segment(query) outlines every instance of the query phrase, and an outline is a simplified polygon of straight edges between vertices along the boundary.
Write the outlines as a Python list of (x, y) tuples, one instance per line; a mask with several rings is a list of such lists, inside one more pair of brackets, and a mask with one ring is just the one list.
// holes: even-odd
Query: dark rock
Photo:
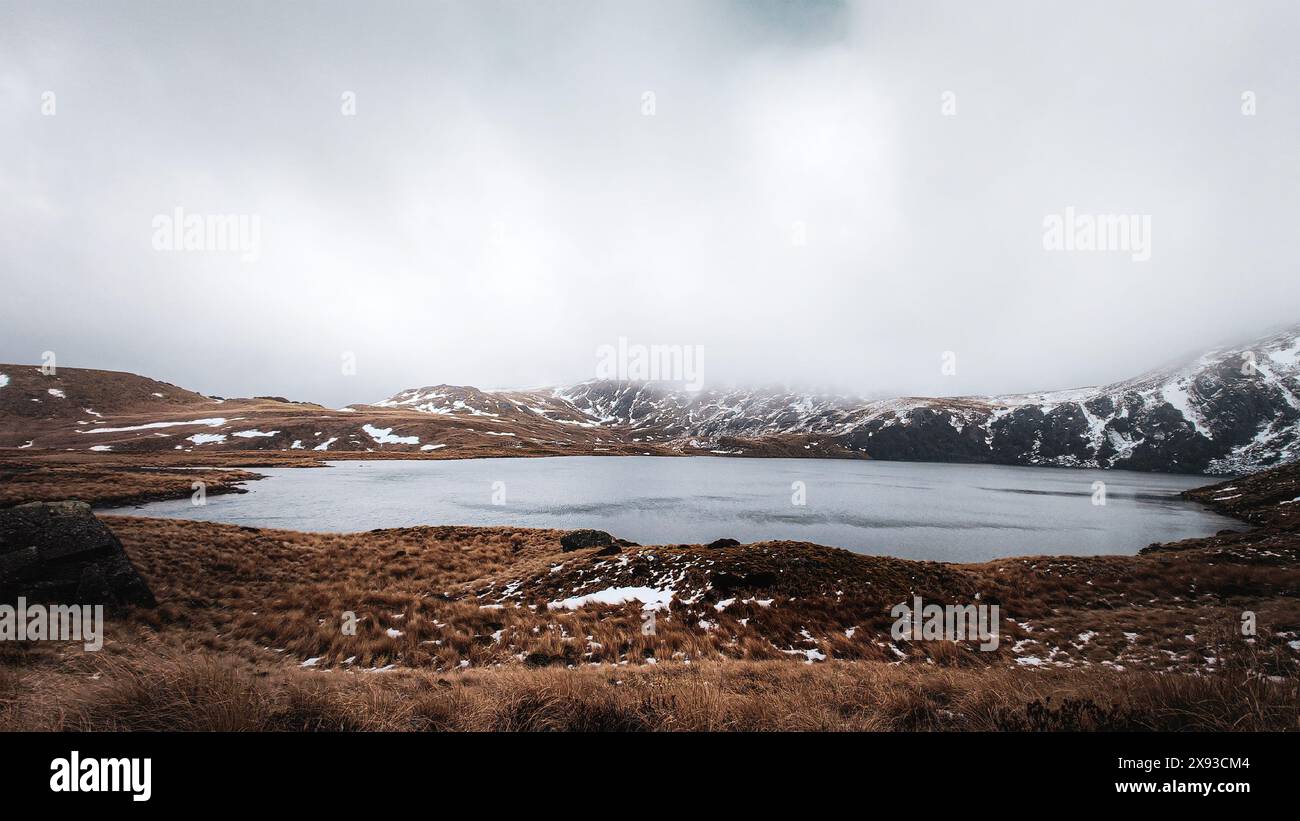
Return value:
[(711, 576), (710, 583), (713, 589), (720, 591), (729, 591), (743, 585), (743, 578), (733, 573), (725, 572), (718, 572)]
[(0, 510), (0, 601), (13, 602), (20, 596), (34, 602), (51, 602), (67, 604), (101, 604), (112, 611), (128, 604), (151, 607), (157, 604), (153, 595), (126, 555), (119, 540), (82, 502), (69, 501), (52, 503), (36, 502)]
[(738, 546), (741, 544), (738, 540), (727, 538), (720, 538), (708, 544), (707, 547), (711, 549), (715, 549)]
[(568, 532), (560, 539), (562, 548), (565, 552), (592, 547), (605, 547), (616, 544), (614, 538), (608, 532), (590, 529), (581, 529)]
[(728, 591), (740, 588), (755, 589), (761, 589), (774, 586), (777, 581), (776, 573), (768, 571), (758, 571), (741, 575), (723, 571), (712, 574), (710, 581), (713, 588), (719, 591)]

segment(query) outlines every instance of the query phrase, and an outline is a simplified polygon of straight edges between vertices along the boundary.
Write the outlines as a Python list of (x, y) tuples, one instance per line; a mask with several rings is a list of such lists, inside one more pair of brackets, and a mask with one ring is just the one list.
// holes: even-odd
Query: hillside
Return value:
[(48, 378), (31, 366), (0, 365), (0, 447), (127, 452), (291, 451), (454, 458), (501, 455), (649, 454), (826, 457), (1092, 467), (1191, 473), (1237, 473), (1291, 461), (1300, 453), (1300, 331), (1299, 327), (1242, 345), (1210, 351), (1185, 363), (1106, 386), (993, 397), (903, 398), (870, 401), (844, 396), (808, 395), (777, 390), (704, 390), (693, 394), (656, 383), (592, 381), (550, 389), (490, 392), (464, 386), (437, 385), (408, 389), (383, 400), (336, 410), (278, 399), (215, 399), (131, 374), (67, 368)]
[[(1249, 520), (1255, 527), (1149, 548), (1139, 555), (1014, 557), (974, 565), (912, 561), (795, 542), (566, 546), (564, 532), (510, 527), (411, 527), (346, 534), (305, 533), (169, 519), (104, 517), (159, 602), (109, 621), (102, 653), (70, 653), (54, 642), (0, 642), (0, 729), (942, 729), (1279, 730), (1296, 728), (1300, 569), (1296, 536), (1300, 467), (1293, 465), (1191, 492), (1203, 503)], [(934, 604), (997, 604), (1001, 626), (997, 646), (893, 636), (891, 608), (917, 595)], [(340, 630), (340, 613), (355, 616), (355, 631)], [(1249, 612), (1257, 629), (1243, 635), (1242, 614)]]

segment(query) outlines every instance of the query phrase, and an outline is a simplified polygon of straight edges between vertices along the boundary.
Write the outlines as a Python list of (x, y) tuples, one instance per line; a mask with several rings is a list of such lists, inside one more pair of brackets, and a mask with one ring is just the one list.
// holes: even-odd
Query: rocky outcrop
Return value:
[(561, 547), (566, 552), (593, 547), (607, 548), (612, 546), (617, 547), (616, 541), (612, 535), (606, 532), (592, 529), (579, 529), (564, 534), (561, 538)]
[(156, 604), (153, 594), (130, 561), (117, 537), (92, 514), (89, 505), (82, 502), (66, 501), (52, 503), (36, 502), (0, 510), (0, 602), (12, 603), (21, 596), (32, 602), (75, 604), (101, 604), (111, 611), (129, 605), (151, 607)]

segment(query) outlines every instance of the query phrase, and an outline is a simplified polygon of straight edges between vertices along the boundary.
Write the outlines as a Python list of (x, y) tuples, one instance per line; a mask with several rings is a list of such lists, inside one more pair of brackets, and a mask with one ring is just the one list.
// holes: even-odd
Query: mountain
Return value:
[(622, 454), (718, 454), (746, 456), (798, 456), (1114, 468), (1148, 471), (1235, 473), (1293, 460), (1300, 454), (1300, 330), (1299, 326), (1244, 345), (1213, 350), (1185, 363), (1107, 386), (994, 397), (864, 399), (773, 390), (707, 390), (691, 393), (660, 383), (589, 381), (565, 387), (514, 391), (486, 391), (464, 386), (438, 385), (409, 389), (381, 401), (334, 410), (277, 398), (215, 399), (131, 374), (62, 368), (52, 377), (31, 366), (0, 365), (0, 447), (111, 451), (308, 450), (338, 453), (392, 453), (446, 458), (499, 455)]
[(485, 415), (498, 420), (547, 420), (563, 425), (606, 429), (632, 442), (648, 443), (680, 450), (767, 456), (782, 444), (823, 456), (865, 456), (878, 459), (1117, 468), (1150, 471), (1232, 473), (1295, 459), (1300, 448), (1300, 335), (1299, 326), (1244, 345), (1213, 350), (1189, 362), (1107, 386), (997, 397), (909, 398), (869, 401), (840, 396), (796, 394), (778, 391), (711, 390), (689, 393), (654, 383), (591, 381), (552, 390), (484, 393), (473, 389), (437, 386), (407, 390), (377, 405), (452, 416)]

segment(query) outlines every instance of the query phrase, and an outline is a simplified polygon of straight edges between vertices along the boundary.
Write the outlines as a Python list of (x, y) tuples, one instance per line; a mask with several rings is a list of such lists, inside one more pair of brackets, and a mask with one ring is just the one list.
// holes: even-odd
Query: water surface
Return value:
[[(793, 539), (906, 558), (968, 562), (1013, 555), (1134, 553), (1150, 543), (1200, 536), (1246, 525), (1177, 498), (1179, 491), (1216, 481), (1205, 477), (1077, 469), (817, 459), (769, 459), (706, 457), (578, 457), (423, 461), (342, 461), (325, 468), (255, 469), (269, 478), (245, 484), (250, 493), (210, 496), (205, 506), (194, 506), (189, 499), (158, 502), (104, 512), (204, 520), (296, 530), (344, 532), (429, 524), (500, 525), (557, 528), (594, 527), (643, 544), (702, 543), (726, 536), (740, 540)], [(1094, 504), (1096, 481), (1105, 482), (1105, 505)]]

